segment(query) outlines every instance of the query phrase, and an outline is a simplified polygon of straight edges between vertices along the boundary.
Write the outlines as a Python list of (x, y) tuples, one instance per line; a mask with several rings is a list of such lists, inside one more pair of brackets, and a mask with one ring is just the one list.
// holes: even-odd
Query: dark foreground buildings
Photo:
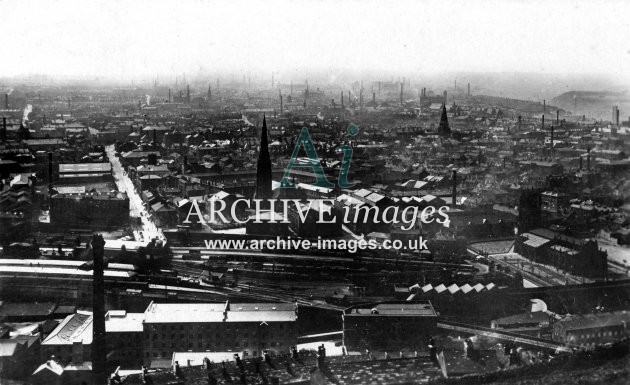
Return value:
[(351, 307), (345, 310), (343, 314), (343, 341), (347, 350), (364, 352), (366, 349), (372, 351), (398, 352), (402, 349), (417, 351), (425, 348), (429, 339), (437, 331), (437, 315), (430, 301), (422, 302), (389, 302), (374, 304), (364, 304)]

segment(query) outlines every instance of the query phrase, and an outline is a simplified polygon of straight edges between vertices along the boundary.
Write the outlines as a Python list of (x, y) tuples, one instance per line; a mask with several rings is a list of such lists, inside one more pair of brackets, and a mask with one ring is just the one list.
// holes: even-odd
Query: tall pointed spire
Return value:
[(445, 104), (443, 104), (442, 107), (442, 112), (438, 128), (438, 135), (446, 137), (450, 137), (451, 135), (451, 131), (449, 126)]
[(255, 197), (257, 199), (270, 199), (272, 196), (272, 176), (270, 154), (269, 155), (266, 117), (263, 115), (263, 123), (260, 144), (260, 148), (257, 165), (257, 173)]

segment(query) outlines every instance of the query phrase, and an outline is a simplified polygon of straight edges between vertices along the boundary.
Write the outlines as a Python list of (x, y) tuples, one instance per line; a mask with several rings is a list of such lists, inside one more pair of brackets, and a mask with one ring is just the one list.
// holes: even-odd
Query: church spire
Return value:
[(270, 199), (272, 196), (272, 178), (271, 163), (268, 146), (268, 139), (267, 132), (266, 117), (263, 115), (263, 123), (261, 135), (259, 157), (258, 155), (256, 184), (255, 199)]
[(442, 136), (449, 137), (451, 136), (451, 132), (448, 121), (445, 103), (443, 103), (442, 106), (442, 112), (438, 128), (438, 135)]

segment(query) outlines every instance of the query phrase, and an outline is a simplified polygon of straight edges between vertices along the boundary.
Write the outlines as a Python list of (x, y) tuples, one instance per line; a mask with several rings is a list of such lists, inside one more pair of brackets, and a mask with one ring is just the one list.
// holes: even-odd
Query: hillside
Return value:
[(630, 114), (630, 95), (626, 92), (615, 92), (603, 91), (599, 92), (593, 91), (569, 91), (553, 98), (550, 102), (566, 110), (573, 112), (577, 111), (577, 115), (586, 115), (593, 118), (607, 120), (612, 120), (612, 106), (615, 105), (619, 106), (620, 112), (620, 121), (627, 121)]

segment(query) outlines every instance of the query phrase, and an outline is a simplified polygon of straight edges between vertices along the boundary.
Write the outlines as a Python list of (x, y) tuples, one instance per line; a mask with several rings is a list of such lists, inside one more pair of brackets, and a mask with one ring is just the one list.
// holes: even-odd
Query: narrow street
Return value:
[(112, 169), (115, 181), (119, 191), (127, 193), (130, 201), (130, 217), (141, 218), (142, 224), (142, 231), (134, 231), (135, 240), (140, 241), (148, 241), (154, 238), (161, 240), (165, 240), (162, 231), (153, 222), (150, 218), (147, 210), (144, 206), (142, 200), (129, 177), (126, 174), (119, 160), (115, 155), (115, 150), (113, 145), (108, 145), (105, 150), (112, 165)]

